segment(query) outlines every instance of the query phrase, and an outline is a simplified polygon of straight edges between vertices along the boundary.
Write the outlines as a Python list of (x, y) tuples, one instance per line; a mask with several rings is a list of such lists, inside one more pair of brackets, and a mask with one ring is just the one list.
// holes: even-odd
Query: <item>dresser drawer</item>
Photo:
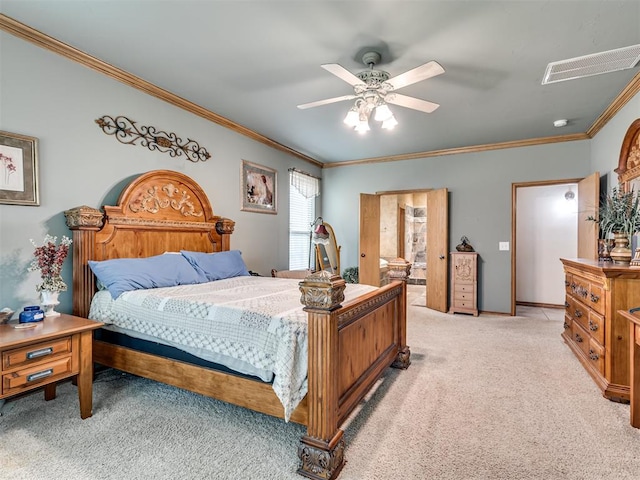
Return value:
[(72, 361), (71, 356), (67, 356), (36, 365), (17, 370), (11, 373), (2, 374), (2, 395), (11, 395), (38, 385), (42, 382), (49, 382), (53, 379), (57, 378), (61, 379), (72, 374)]
[(476, 308), (476, 304), (475, 299), (456, 299), (454, 303), (454, 307), (462, 309), (474, 309)]
[(571, 295), (572, 293), (572, 287), (571, 289), (572, 281), (572, 274), (568, 273), (565, 273), (565, 291), (567, 295)]
[(587, 324), (587, 328), (591, 337), (601, 345), (604, 345), (605, 323), (604, 317), (593, 311), (589, 311), (589, 319)]
[(2, 353), (2, 372), (22, 367), (47, 361), (57, 356), (70, 354), (72, 350), (72, 337), (68, 336), (37, 344), (26, 347), (9, 350)]
[(589, 349), (587, 355), (589, 362), (599, 371), (602, 376), (605, 372), (605, 349), (592, 338), (589, 342)]
[(590, 337), (586, 330), (579, 325), (574, 319), (572, 326), (572, 340), (584, 353), (588, 355), (590, 346)]
[(476, 288), (475, 284), (456, 284), (455, 287), (455, 293), (475, 293)]
[(588, 305), (600, 314), (603, 315), (605, 314), (605, 298), (603, 286), (592, 283), (590, 285), (590, 290), (588, 298)]
[(576, 275), (572, 275), (570, 286), (571, 295), (578, 300), (586, 304), (590, 288), (590, 282), (584, 278)]
[(580, 324), (584, 329), (588, 329), (588, 325), (589, 317), (590, 310), (584, 306), (581, 302), (574, 300), (571, 303), (572, 308), (571, 315), (574, 321)]
[(456, 304), (460, 304), (460, 302), (474, 302), (475, 304), (475, 292), (460, 292), (456, 291), (454, 297), (454, 303)]
[(572, 317), (567, 314), (565, 314), (564, 318), (564, 322), (563, 326), (565, 334), (569, 337), (572, 337)]

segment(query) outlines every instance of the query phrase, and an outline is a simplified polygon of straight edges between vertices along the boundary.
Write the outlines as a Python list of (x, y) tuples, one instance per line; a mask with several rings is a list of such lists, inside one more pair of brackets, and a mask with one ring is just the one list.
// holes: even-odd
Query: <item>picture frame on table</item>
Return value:
[(38, 154), (38, 142), (37, 138), (23, 135), (0, 131), (0, 204), (7, 204), (29, 206), (39, 206)]
[(242, 160), (241, 171), (241, 210), (245, 211), (272, 214), (277, 214), (277, 171), (273, 169), (248, 161)]

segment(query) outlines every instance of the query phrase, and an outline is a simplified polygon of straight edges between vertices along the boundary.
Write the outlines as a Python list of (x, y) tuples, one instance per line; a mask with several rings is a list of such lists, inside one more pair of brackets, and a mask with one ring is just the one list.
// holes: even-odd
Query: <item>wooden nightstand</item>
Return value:
[[(45, 392), (45, 400), (53, 400), (56, 395), (56, 383), (62, 379), (77, 376), (77, 381), (81, 418), (84, 419), (92, 415), (92, 377), (93, 373), (92, 352), (93, 331), (103, 325), (102, 323), (70, 315), (62, 314), (57, 317), (47, 317), (44, 321), (31, 324), (10, 324), (0, 325), (0, 365), (1, 381), (0, 400), (44, 386)], [(18, 325), (36, 325), (30, 328), (14, 328)]]

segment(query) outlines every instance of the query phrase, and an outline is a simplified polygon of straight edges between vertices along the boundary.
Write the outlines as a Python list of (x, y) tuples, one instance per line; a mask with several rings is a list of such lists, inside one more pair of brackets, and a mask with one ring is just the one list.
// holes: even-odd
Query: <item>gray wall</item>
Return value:
[(452, 251), (459, 242), (465, 234), (480, 256), (479, 305), (480, 310), (509, 313), (511, 298), (511, 251), (498, 251), (499, 241), (511, 241), (511, 187), (513, 182), (520, 182), (584, 177), (590, 173), (590, 141), (570, 142), (405, 161), (323, 169), (323, 216), (334, 228), (338, 241), (341, 245), (341, 268), (358, 265), (359, 194), (408, 189), (445, 188), (449, 189), (449, 243)]
[[(35, 288), (39, 275), (26, 272), (33, 249), (28, 239), (42, 240), (45, 234), (71, 235), (64, 222), (63, 210), (84, 204), (94, 207), (113, 203), (123, 185), (138, 174), (155, 169), (177, 170), (194, 178), (210, 196), (215, 213), (237, 221), (231, 247), (240, 249), (249, 268), (267, 275), (271, 268), (286, 268), (288, 260), (288, 203), (287, 168), (296, 167), (320, 175), (319, 168), (244, 137), (6, 33), (0, 31), (1, 57), (0, 80), (0, 130), (38, 137), (39, 141), (41, 207), (0, 205), (0, 307), (9, 306), (17, 311), (27, 304), (39, 303)], [(605, 173), (615, 169), (622, 139), (629, 124), (640, 115), (640, 97), (636, 96), (593, 140), (406, 161), (324, 169), (323, 174), (323, 217), (334, 226), (342, 251), (341, 266), (357, 265), (359, 194), (381, 191), (448, 187), (450, 194), (450, 245), (452, 249), (465, 234), (481, 255), (479, 301), (480, 309), (507, 313), (510, 308), (510, 252), (498, 252), (498, 241), (511, 241), (511, 182), (583, 177), (595, 170)], [(213, 155), (209, 161), (197, 164), (138, 146), (123, 145), (101, 131), (93, 121), (103, 115), (125, 115), (143, 125), (149, 125), (195, 139)], [(240, 212), (240, 165), (243, 158), (278, 170), (278, 215)], [(72, 292), (62, 293), (59, 311), (70, 312)], [(71, 281), (71, 260), (67, 260), (63, 274), (68, 285)]]
[[(71, 236), (64, 222), (63, 210), (85, 204), (95, 208), (115, 202), (119, 191), (130, 179), (149, 170), (162, 169), (176, 170), (188, 175), (201, 185), (211, 200), (215, 214), (230, 218), (237, 222), (230, 246), (241, 250), (248, 268), (268, 276), (271, 268), (286, 269), (288, 261), (288, 167), (296, 167), (320, 176), (320, 168), (288, 155), (191, 114), (62, 57), (0, 31), (1, 56), (0, 77), (0, 130), (37, 137), (39, 142), (40, 190), (41, 205), (37, 207), (0, 205), (0, 308), (8, 306), (19, 312), (24, 305), (40, 303), (34, 286), (39, 282), (38, 272), (26, 272), (34, 250), (28, 239), (41, 243), (46, 234)], [(104, 115), (124, 115), (142, 125), (151, 125), (184, 138), (193, 138), (213, 156), (207, 162), (196, 164), (139, 146), (124, 145), (101, 131), (94, 120)], [(242, 159), (278, 169), (278, 215), (240, 212), (240, 168)], [(61, 293), (59, 311), (71, 312), (72, 291)], [(63, 279), (71, 286), (71, 258), (67, 258), (63, 271)]]

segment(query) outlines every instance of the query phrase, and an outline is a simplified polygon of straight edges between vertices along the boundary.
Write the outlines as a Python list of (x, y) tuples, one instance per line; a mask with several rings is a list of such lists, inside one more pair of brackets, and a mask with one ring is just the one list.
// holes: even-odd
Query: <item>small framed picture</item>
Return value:
[(276, 195), (277, 175), (277, 171), (273, 169), (243, 160), (241, 170), (241, 190), (242, 194), (241, 203), (241, 210), (253, 212), (275, 214), (277, 213), (277, 199)]
[(7, 204), (34, 206), (39, 206), (38, 166), (37, 147), (37, 138), (0, 131), (0, 203)]

